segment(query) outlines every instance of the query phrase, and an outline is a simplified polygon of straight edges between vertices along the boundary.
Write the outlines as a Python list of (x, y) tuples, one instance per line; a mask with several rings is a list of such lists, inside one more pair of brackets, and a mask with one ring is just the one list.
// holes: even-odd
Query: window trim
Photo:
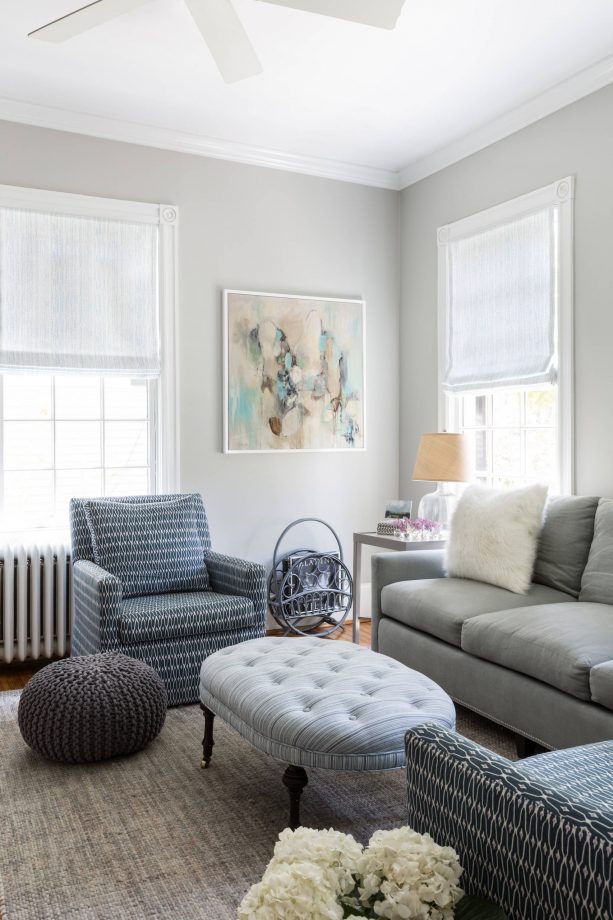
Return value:
[(439, 227), (437, 231), (438, 251), (438, 414), (439, 430), (458, 431), (458, 419), (453, 397), (446, 394), (443, 387), (446, 341), (450, 303), (449, 276), (449, 243), (507, 223), (547, 207), (556, 206), (558, 210), (557, 264), (558, 304), (557, 318), (558, 394), (558, 446), (561, 492), (573, 495), (575, 488), (574, 422), (574, 349), (573, 345), (574, 277), (574, 208), (575, 186), (574, 176), (567, 176), (548, 185), (480, 212)]
[(177, 491), (179, 487), (180, 458), (177, 366), (178, 316), (177, 246), (179, 214), (175, 205), (148, 203), (5, 185), (0, 185), (0, 207), (23, 209), (85, 217), (94, 217), (152, 224), (159, 226), (158, 270), (159, 328), (161, 355), (161, 376), (148, 384), (150, 397), (155, 390), (157, 397), (151, 404), (153, 409), (151, 420), (155, 449), (154, 466), (156, 475), (153, 492)]

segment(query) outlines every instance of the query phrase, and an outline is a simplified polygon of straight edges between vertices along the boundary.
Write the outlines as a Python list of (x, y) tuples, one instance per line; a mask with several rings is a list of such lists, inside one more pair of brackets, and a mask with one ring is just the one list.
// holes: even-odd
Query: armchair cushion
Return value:
[(550, 786), (561, 792), (567, 793), (570, 801), (581, 803), (587, 807), (609, 812), (611, 830), (613, 834), (613, 741), (606, 741), (584, 746), (571, 748), (525, 758), (515, 765), (518, 772), (529, 778)]
[(137, 503), (91, 500), (84, 502), (84, 509), (91, 536), (94, 562), (121, 580), (124, 598), (183, 591), (203, 591), (209, 588), (208, 572), (204, 560), (205, 550), (197, 524), (195, 503), (193, 495), (186, 495), (171, 501)]
[(232, 596), (206, 591), (143, 596), (124, 600), (121, 605), (119, 619), (119, 632), (121, 642), (126, 645), (154, 642), (224, 632), (253, 626), (256, 620), (253, 603), (245, 597)]

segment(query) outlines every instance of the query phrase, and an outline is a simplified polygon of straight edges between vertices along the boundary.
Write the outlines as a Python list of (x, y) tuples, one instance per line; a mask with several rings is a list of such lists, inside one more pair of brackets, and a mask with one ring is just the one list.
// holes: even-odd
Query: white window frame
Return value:
[[(161, 373), (157, 380), (148, 382), (150, 405), (150, 432), (151, 464), (155, 472), (155, 482), (150, 483), (152, 492), (170, 492), (178, 490), (180, 465), (177, 363), (176, 354), (178, 337), (177, 324), (178, 309), (177, 260), (178, 209), (173, 205), (147, 203), (4, 185), (0, 185), (0, 207), (32, 210), (40, 212), (153, 224), (159, 226), (158, 271), (158, 291), (161, 358)], [(157, 387), (157, 398), (151, 399)]]
[(568, 176), (539, 189), (438, 228), (438, 416), (439, 430), (458, 431), (458, 401), (445, 392), (443, 385), (446, 357), (446, 337), (449, 326), (450, 298), (450, 243), (505, 224), (548, 207), (556, 206), (558, 213), (558, 228), (556, 262), (557, 301), (556, 352), (558, 369), (557, 394), (557, 421), (560, 485), (562, 493), (573, 494), (575, 489), (574, 450), (574, 357), (573, 332), (574, 282), (573, 278), (574, 246), (573, 220), (575, 189), (574, 176)]

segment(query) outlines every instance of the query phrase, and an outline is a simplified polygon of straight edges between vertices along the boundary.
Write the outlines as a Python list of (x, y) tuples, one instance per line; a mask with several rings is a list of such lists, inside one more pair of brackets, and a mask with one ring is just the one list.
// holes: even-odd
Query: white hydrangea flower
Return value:
[[(458, 883), (462, 872), (456, 852), (451, 848), (438, 846), (428, 834), (422, 835), (407, 827), (387, 831), (378, 831), (372, 837), (358, 864), (360, 900), (364, 906), (372, 906), (376, 915), (389, 920), (453, 920), (454, 908), (464, 893)], [(372, 901), (381, 892), (383, 900)]]
[(318, 830), (302, 827), (294, 831), (287, 829), (282, 832), (275, 846), (273, 858), (270, 865), (279, 862), (291, 864), (295, 862), (310, 862), (321, 867), (325, 871), (327, 883), (341, 895), (346, 895), (354, 890), (356, 882), (354, 875), (359, 860), (363, 852), (362, 846), (350, 835), (332, 830)]
[(238, 920), (342, 920), (344, 911), (339, 902), (338, 892), (327, 883), (325, 869), (313, 863), (307, 862), (296, 862), (290, 863), (277, 862), (270, 864), (261, 881), (252, 887), (243, 900), (238, 911)]
[(437, 845), (428, 834), (422, 835), (407, 827), (389, 831), (378, 831), (372, 837), (366, 850), (351, 836), (331, 830), (318, 831), (302, 827), (295, 831), (286, 830), (280, 834), (273, 856), (260, 883), (252, 887), (243, 900), (238, 912), (238, 920), (341, 920), (347, 910), (355, 911), (346, 920), (359, 920), (365, 916), (397, 920), (453, 920), (455, 906), (464, 893), (458, 884), (462, 870), (454, 849)]

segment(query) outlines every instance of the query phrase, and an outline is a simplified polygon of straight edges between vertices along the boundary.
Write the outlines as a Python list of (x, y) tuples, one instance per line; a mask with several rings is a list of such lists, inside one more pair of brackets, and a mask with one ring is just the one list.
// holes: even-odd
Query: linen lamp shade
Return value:
[(439, 524), (442, 535), (449, 531), (457, 499), (454, 493), (447, 488), (446, 483), (467, 481), (471, 479), (470, 451), (467, 436), (462, 434), (443, 432), (422, 434), (413, 475), (414, 480), (437, 482), (436, 491), (423, 496), (419, 503), (418, 516)]
[(462, 434), (442, 432), (444, 433), (429, 433), (422, 435), (412, 478), (416, 480), (438, 482), (465, 482), (471, 480), (468, 440), (467, 436)]

